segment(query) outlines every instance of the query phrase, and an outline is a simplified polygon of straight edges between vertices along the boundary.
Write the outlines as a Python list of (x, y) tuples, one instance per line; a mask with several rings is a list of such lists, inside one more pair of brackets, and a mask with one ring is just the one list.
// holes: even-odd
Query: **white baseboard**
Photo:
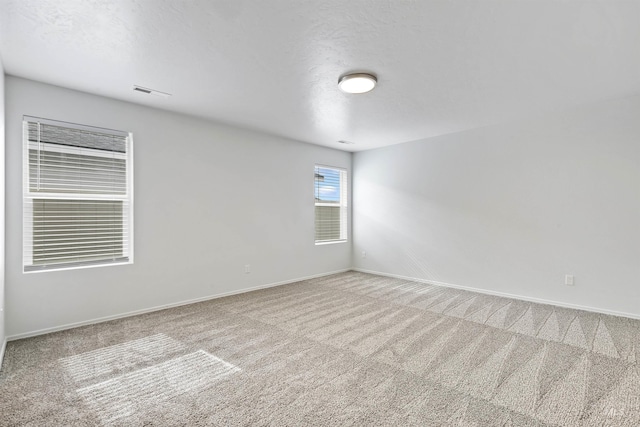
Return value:
[(288, 284), (345, 272), (350, 270), (382, 276), (451, 288), (458, 289), (490, 295), (511, 298), (525, 301), (599, 313), (636, 319), (640, 319), (640, 315), (636, 314), (579, 305), (525, 296), (442, 282), (359, 268), (350, 268), (298, 278), (212, 295), (144, 309), (72, 323), (57, 326), (8, 336), (4, 341), (0, 350), (0, 370), (8, 341), (12, 341), (92, 324), (100, 323), (118, 319), (176, 307), (224, 297)]
[(6, 339), (5, 339), (2, 344), (1, 348), (0, 349), (0, 370), (2, 369), (2, 365), (7, 345), (8, 340)]
[(5, 347), (7, 341), (12, 341), (16, 340), (74, 328), (118, 319), (162, 310), (229, 296), (293, 283), (306, 280), (327, 276), (352, 270), (350, 268), (330, 272), (277, 282), (213, 295), (153, 307), (134, 311), (77, 322), (57, 326), (8, 336), (5, 342)]
[(433, 285), (469, 291), (488, 295), (511, 298), (529, 302), (544, 304), (604, 314), (635, 319), (640, 319), (640, 315), (636, 314), (579, 305), (562, 302), (507, 293), (447, 283), (400, 275), (376, 271), (358, 268), (351, 268), (354, 271), (406, 280)]

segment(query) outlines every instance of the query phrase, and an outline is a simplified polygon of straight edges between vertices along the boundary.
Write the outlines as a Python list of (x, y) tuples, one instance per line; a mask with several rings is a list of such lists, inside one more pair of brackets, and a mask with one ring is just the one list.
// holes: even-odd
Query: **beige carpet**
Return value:
[(7, 426), (137, 426), (261, 425), (510, 426), (640, 426), (640, 321), (530, 303), (353, 272), (330, 276), (9, 343), (0, 377), (0, 425)]

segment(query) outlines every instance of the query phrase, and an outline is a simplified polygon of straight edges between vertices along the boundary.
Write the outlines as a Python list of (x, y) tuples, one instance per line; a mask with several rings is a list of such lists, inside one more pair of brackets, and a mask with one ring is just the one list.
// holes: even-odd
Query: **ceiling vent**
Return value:
[(171, 94), (151, 89), (135, 85), (134, 84), (133, 89), (134, 91), (147, 94), (153, 95), (161, 97), (169, 97), (172, 95)]

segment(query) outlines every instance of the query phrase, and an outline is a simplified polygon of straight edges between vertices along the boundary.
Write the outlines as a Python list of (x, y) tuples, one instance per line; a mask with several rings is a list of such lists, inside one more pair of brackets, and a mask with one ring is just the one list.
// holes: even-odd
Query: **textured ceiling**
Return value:
[[(0, 50), (6, 73), (110, 97), (199, 116), (304, 141), (352, 151), (357, 151), (464, 130), (640, 91), (640, 1), (551, 1), (317, 0), (0, 0)], [(348, 71), (370, 71), (378, 74), (379, 84), (375, 91), (360, 95), (346, 95), (337, 88), (338, 77)], [(154, 97), (131, 91), (134, 84), (174, 94), (169, 98)], [(354, 141), (353, 145), (337, 144), (338, 140)]]

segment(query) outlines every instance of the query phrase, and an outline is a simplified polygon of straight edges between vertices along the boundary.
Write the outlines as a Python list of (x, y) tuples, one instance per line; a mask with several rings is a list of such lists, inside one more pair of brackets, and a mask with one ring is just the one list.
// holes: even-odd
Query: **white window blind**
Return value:
[(25, 116), (23, 124), (24, 173), (23, 224), (23, 262), (25, 272), (83, 266), (132, 262), (132, 138), (129, 133)]
[(315, 197), (315, 243), (321, 243), (347, 241), (347, 221), (348, 217), (347, 202), (347, 171), (343, 169), (317, 165), (315, 167), (314, 189)]

